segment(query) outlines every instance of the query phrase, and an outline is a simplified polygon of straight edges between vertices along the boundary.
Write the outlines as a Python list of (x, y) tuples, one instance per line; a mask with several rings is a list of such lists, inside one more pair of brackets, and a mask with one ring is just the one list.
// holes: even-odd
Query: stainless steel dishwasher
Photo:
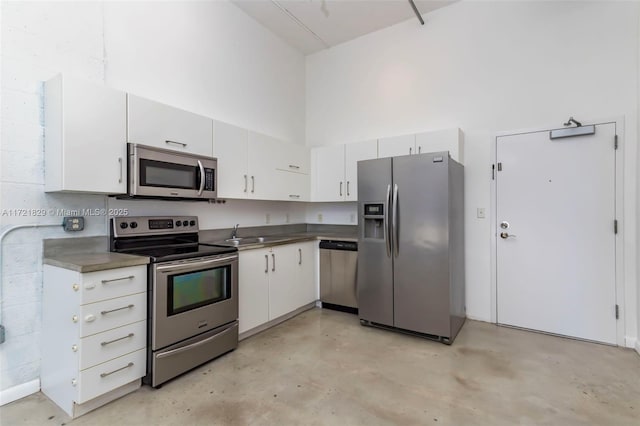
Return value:
[(320, 249), (320, 298), (323, 308), (334, 309), (354, 313), (358, 312), (356, 281), (357, 263), (357, 242), (326, 240), (321, 240), (319, 247)]

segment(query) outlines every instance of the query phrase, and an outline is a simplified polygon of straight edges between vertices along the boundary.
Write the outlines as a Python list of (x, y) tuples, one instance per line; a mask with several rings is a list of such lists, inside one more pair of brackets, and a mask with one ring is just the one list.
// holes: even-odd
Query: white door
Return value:
[(346, 192), (344, 176), (345, 168), (345, 145), (331, 145), (313, 148), (312, 153), (314, 160), (313, 183), (315, 191), (313, 195), (313, 201), (343, 201)]
[(222, 122), (215, 122), (215, 151), (214, 156), (218, 158), (217, 168), (218, 185), (217, 189), (218, 196), (222, 198), (246, 198), (250, 189), (250, 183), (247, 169), (248, 159), (248, 131), (244, 129)]
[(377, 140), (370, 140), (362, 142), (346, 144), (345, 147), (345, 180), (346, 178), (345, 195), (347, 201), (357, 201), (357, 161), (373, 159), (377, 158)]
[(211, 156), (213, 152), (213, 119), (167, 105), (129, 94), (127, 95), (128, 141), (132, 143), (136, 143), (201, 155)]
[(415, 154), (415, 134), (410, 134), (408, 135), (403, 135), (378, 139), (378, 158), (382, 158)]
[(268, 249), (245, 250), (239, 253), (239, 332), (241, 333), (259, 326), (269, 321), (269, 278), (270, 254)]
[(249, 199), (274, 200), (279, 198), (280, 194), (277, 188), (273, 186), (273, 181), (277, 180), (276, 171), (277, 158), (279, 150), (279, 141), (271, 137), (254, 132), (249, 131), (248, 138), (248, 161), (249, 183)]
[(497, 137), (496, 149), (498, 169), (496, 174), (497, 284), (497, 323), (612, 344), (616, 344), (615, 243), (614, 223), (615, 217), (615, 123), (596, 125), (595, 135), (571, 137), (551, 140), (547, 131)]
[(269, 294), (269, 319), (272, 320), (291, 312), (298, 308), (297, 301), (297, 294), (296, 290), (299, 255), (296, 244), (280, 245), (273, 248), (270, 255), (271, 266), (270, 271)]

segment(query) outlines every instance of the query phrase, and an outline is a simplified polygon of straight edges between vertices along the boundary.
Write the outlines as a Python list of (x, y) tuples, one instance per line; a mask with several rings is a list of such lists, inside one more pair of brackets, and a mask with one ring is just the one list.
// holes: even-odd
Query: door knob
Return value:
[(499, 234), (502, 239), (514, 238), (517, 236), (513, 234), (508, 234), (507, 232), (503, 232)]

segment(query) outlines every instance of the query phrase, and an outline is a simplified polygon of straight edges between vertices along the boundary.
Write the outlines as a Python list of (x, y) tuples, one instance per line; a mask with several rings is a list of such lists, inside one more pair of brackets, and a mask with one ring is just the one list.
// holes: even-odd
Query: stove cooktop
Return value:
[(150, 257), (152, 263), (186, 259), (232, 253), (237, 252), (237, 248), (225, 246), (195, 245), (194, 246), (176, 247), (168, 247), (142, 248), (130, 251), (127, 252), (130, 254)]

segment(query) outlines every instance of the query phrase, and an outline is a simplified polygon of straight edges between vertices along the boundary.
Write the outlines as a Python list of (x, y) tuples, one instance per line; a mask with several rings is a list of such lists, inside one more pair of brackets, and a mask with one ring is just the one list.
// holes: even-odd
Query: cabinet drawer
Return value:
[(81, 323), (80, 332), (80, 337), (85, 337), (132, 323), (144, 320), (146, 316), (147, 293), (145, 292), (81, 306), (79, 319)]
[(145, 292), (147, 288), (147, 268), (144, 266), (136, 266), (106, 270), (82, 274), (81, 295), (81, 304), (86, 304), (142, 292)]
[(80, 370), (84, 370), (96, 365), (138, 350), (146, 348), (146, 320), (138, 322), (97, 334), (81, 339), (80, 344)]
[(101, 364), (80, 372), (78, 384), (78, 400), (75, 402), (81, 404), (107, 392), (131, 382), (144, 376), (146, 372), (146, 349), (142, 349), (137, 351)]

